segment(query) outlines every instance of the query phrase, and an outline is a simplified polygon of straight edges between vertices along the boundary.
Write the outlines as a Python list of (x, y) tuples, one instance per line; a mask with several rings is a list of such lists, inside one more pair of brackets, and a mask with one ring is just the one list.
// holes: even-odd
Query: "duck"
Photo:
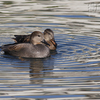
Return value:
[(8, 54), (14, 56), (22, 57), (29, 58), (43, 58), (51, 56), (50, 55), (50, 49), (45, 45), (49, 45), (45, 40), (43, 34), (39, 31), (35, 31), (31, 33), (29, 41), (30, 39), (30, 42), (28, 43), (19, 43), (7, 44), (0, 47), (5, 54)]
[[(46, 41), (49, 45), (46, 46), (48, 46), (50, 50), (56, 50), (57, 46), (57, 44), (54, 38), (54, 32), (50, 29), (45, 29), (43, 33), (44, 37)], [(14, 34), (15, 38), (11, 38), (16, 42), (14, 43), (29, 43), (30, 41), (30, 35), (15, 35)]]

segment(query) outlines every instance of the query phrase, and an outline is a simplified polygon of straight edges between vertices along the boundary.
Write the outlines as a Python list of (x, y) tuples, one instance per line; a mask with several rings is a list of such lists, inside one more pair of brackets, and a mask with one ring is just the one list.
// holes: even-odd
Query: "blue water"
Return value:
[(100, 11), (99, 3), (94, 0), (92, 4), (90, 0), (80, 1), (74, 0), (76, 1), (59, 0), (53, 1), (55, 0), (40, 0), (30, 1), (24, 0), (20, 1), (16, 1), (11, 4), (7, 4), (2, 0), (1, 0), (0, 5), (0, 10), (1, 8), (0, 15), (1, 15), (0, 20), (0, 46), (5, 44), (14, 43), (12, 39), (16, 34), (30, 34), (36, 30), (43, 32), (46, 28), (50, 28), (54, 31), (55, 39), (57, 43), (57, 48), (56, 52), (52, 52), (51, 56), (47, 58), (41, 59), (28, 59), (16, 57), (10, 55), (6, 55), (0, 50), (0, 100), (82, 100), (99, 99), (100, 89), (100, 32), (100, 24), (99, 17), (100, 19), (99, 9)]

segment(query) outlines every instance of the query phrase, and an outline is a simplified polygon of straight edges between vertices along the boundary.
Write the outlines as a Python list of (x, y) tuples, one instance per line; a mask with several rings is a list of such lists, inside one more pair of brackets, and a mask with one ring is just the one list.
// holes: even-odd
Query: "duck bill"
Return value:
[(57, 47), (57, 44), (54, 39), (52, 39), (50, 40), (55, 47)]
[(43, 43), (50, 46), (50, 44), (48, 44), (43, 38), (43, 41), (40, 41)]

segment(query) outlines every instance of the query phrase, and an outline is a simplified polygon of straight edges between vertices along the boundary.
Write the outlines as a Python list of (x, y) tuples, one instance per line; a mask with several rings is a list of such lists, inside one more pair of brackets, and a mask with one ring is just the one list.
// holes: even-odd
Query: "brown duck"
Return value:
[[(43, 33), (44, 34), (44, 37), (46, 41), (49, 45), (47, 45), (49, 47), (50, 50), (56, 50), (57, 47), (57, 43), (55, 42), (55, 39), (54, 39), (54, 32), (51, 29), (46, 29)], [(29, 43), (30, 42), (30, 35), (14, 35), (16, 37), (12, 39), (15, 41), (15, 43)], [(49, 46), (50, 45), (50, 46)]]
[[(50, 56), (50, 51), (48, 47), (46, 45), (49, 45), (44, 39), (44, 35), (40, 32), (38, 31), (34, 31), (30, 36), (30, 43), (19, 43), (9, 44), (1, 46), (1, 49), (6, 53), (4, 54), (9, 54), (15, 56), (21, 57), (32, 58), (44, 58)], [(43, 44), (47, 44), (45, 45)]]

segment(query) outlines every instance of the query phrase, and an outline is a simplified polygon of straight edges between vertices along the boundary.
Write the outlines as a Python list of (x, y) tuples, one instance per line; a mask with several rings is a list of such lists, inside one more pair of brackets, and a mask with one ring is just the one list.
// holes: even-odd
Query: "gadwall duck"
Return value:
[[(38, 31), (34, 31), (30, 36), (30, 43), (19, 43), (9, 44), (1, 46), (1, 49), (6, 53), (4, 54), (9, 54), (15, 56), (23, 57), (30, 58), (44, 58), (50, 56), (50, 51), (48, 47), (46, 45), (49, 45), (44, 39), (44, 37), (42, 33)], [(43, 44), (47, 44), (45, 45)]]
[[(50, 50), (56, 50), (57, 46), (57, 42), (56, 44), (54, 37), (54, 33), (51, 29), (47, 29), (43, 32), (44, 36), (44, 37), (47, 43), (51, 45), (49, 46), (50, 45), (46, 45), (48, 46)], [(11, 38), (16, 42), (14, 43), (29, 43), (30, 41), (30, 35), (15, 35), (14, 34), (15, 38)]]

